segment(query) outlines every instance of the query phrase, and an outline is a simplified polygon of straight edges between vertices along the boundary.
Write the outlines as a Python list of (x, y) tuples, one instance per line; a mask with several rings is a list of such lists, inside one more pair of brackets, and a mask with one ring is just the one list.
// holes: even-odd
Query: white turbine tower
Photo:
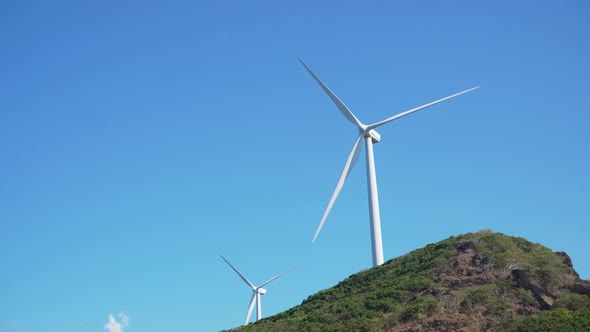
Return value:
[(342, 188), (345, 181), (359, 156), (361, 148), (360, 143), (361, 139), (365, 139), (366, 155), (368, 196), (371, 234), (373, 266), (380, 265), (384, 263), (381, 230), (377, 186), (373, 150), (373, 144), (378, 143), (381, 137), (374, 129), (380, 126), (405, 116), (479, 88), (479, 86), (455, 94), (406, 111), (393, 116), (381, 121), (368, 125), (362, 124), (348, 108), (319, 78), (304, 62), (300, 60), (302, 64), (327, 94), (336, 105), (342, 114), (353, 124), (358, 128), (359, 134), (347, 159), (339, 179), (312, 241), (315, 242), (324, 223), (334, 203)]
[(293, 269), (295, 266), (292, 267), (279, 274), (268, 280), (259, 286), (256, 286), (253, 284), (242, 274), (226, 259), (221, 255), (220, 255), (223, 260), (230, 266), (247, 285), (251, 288), (253, 292), (248, 309), (246, 319), (244, 325), (247, 325), (248, 323), (255, 304), (257, 308), (257, 316), (256, 321), (260, 320), (262, 317), (261, 300), (261, 296), (266, 294), (266, 289), (262, 288), (265, 286)]

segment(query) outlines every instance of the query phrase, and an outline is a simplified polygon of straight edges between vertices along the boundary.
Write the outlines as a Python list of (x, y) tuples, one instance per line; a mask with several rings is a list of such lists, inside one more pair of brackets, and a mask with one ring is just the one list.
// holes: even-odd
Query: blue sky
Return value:
[[(130, 332), (180, 331), (214, 331), (243, 324), (251, 292), (218, 256), (222, 254), (256, 284), (297, 263), (297, 268), (268, 286), (263, 302), (263, 316), (279, 313), (371, 264), (364, 160), (358, 161), (314, 246), (310, 243), (357, 132), (297, 61), (301, 57), (364, 123), (370, 123), (476, 85), (481, 89), (381, 127), (382, 142), (374, 146), (386, 260), (452, 235), (486, 229), (523, 237), (569, 254), (582, 278), (590, 278), (587, 238), (590, 233), (590, 144), (588, 94), (590, 71), (588, 1), (409, 2), (391, 1), (347, 2), (205, 2), (69, 1), (16, 1), (0, 3), (0, 332), (104, 331), (105, 325)], [(120, 326), (109, 322), (111, 313)]]

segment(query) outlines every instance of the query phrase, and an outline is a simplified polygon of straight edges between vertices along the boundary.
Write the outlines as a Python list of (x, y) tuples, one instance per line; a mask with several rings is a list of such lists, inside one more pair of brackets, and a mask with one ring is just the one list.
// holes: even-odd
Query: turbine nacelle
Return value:
[(379, 142), (381, 138), (381, 136), (378, 132), (373, 129), (371, 129), (368, 131), (366, 131), (366, 128), (364, 131), (359, 129), (360, 133), (365, 137), (370, 137), (372, 141), (373, 144), (375, 144)]
[(260, 293), (258, 294), (265, 295), (267, 291), (267, 290), (263, 288), (258, 288), (254, 290), (256, 291), (254, 292)]

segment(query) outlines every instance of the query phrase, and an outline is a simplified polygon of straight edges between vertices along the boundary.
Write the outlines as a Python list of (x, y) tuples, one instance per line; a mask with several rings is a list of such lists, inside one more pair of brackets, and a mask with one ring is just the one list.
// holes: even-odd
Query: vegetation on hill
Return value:
[(284, 312), (238, 329), (241, 331), (434, 331), (507, 331), (511, 332), (560, 331), (590, 331), (590, 282), (579, 278), (567, 254), (560, 252), (556, 253), (545, 247), (522, 238), (508, 236), (490, 231), (482, 231), (449, 238), (391, 260), (380, 266), (352, 275), (335, 286), (310, 296), (299, 305)]

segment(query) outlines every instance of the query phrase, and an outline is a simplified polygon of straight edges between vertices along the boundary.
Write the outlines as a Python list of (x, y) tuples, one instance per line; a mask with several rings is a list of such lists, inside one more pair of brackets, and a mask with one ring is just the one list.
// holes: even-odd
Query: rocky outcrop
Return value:
[(590, 281), (586, 280), (579, 279), (575, 280), (571, 288), (571, 289), (574, 293), (583, 294), (589, 297), (590, 297)]
[(529, 276), (529, 270), (514, 269), (511, 274), (513, 280), (517, 283), (518, 287), (531, 291), (535, 298), (541, 305), (541, 309), (545, 310), (550, 309), (553, 304), (555, 300), (555, 296), (551, 294), (545, 289), (537, 285), (533, 282)]
[(570, 274), (574, 275), (576, 277), (575, 278), (579, 279), (580, 277), (573, 267), (573, 263), (571, 259), (567, 253), (563, 251), (557, 251), (559, 252), (555, 252), (555, 254), (563, 258), (563, 263), (569, 267), (570, 269)]

